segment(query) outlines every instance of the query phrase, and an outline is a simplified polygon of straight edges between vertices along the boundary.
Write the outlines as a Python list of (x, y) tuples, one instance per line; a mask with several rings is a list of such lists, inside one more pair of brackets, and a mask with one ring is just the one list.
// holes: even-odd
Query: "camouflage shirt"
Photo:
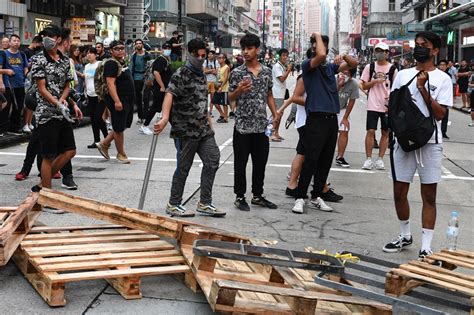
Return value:
[(235, 123), (235, 127), (238, 132), (242, 134), (263, 133), (265, 130), (268, 123), (266, 109), (268, 105), (268, 93), (272, 91), (273, 84), (272, 73), (271, 69), (261, 64), (261, 70), (256, 78), (248, 69), (246, 65), (244, 64), (232, 70), (229, 79), (229, 92), (235, 91), (245, 75), (251, 76), (252, 80), (252, 90), (249, 92), (241, 94), (236, 100)]
[(214, 135), (214, 133), (208, 121), (208, 108), (207, 110), (208, 96), (207, 83), (205, 75), (195, 72), (187, 66), (183, 66), (176, 71), (172, 76), (166, 91), (173, 94), (173, 104), (171, 114), (171, 124), (172, 126), (170, 136), (176, 139), (202, 139)]
[[(46, 79), (46, 88), (55, 98), (59, 99), (67, 83), (74, 80), (73, 79), (70, 69), (70, 63), (69, 58), (65, 56), (58, 50), (60, 58), (57, 62), (44, 50), (31, 58), (32, 67), (31, 68), (31, 76), (33, 80)], [(43, 124), (53, 119), (62, 120), (63, 116), (55, 104), (51, 104), (41, 96), (38, 90), (36, 92), (37, 105), (35, 113), (35, 116), (37, 124)]]

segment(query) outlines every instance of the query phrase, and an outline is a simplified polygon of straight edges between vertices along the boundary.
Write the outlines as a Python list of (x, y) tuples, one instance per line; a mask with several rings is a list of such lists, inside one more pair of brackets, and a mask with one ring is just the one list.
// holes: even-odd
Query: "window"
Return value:
[(395, 0), (389, 0), (389, 10), (390, 12), (394, 12), (395, 10), (395, 4), (396, 6)]

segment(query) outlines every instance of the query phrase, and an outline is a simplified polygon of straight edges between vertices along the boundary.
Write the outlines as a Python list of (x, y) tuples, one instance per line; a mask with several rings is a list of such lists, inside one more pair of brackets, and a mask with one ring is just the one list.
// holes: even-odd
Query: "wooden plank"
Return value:
[(474, 259), (473, 259), (459, 255), (453, 255), (452, 253), (448, 252), (443, 252), (441, 253), (436, 253), (434, 254), (438, 257), (444, 257), (448, 259), (452, 259), (458, 261), (468, 264), (470, 264), (474, 266)]
[(27, 197), (18, 207), (16, 211), (12, 213), (6, 222), (5, 221), (0, 230), (0, 247), (4, 246), (9, 238), (16, 230), (27, 216), (27, 215), (33, 208), (35, 206), (38, 199), (38, 193), (30, 193)]
[(60, 282), (69, 282), (89, 280), (98, 279), (106, 279), (124, 277), (158, 275), (181, 273), (189, 272), (190, 268), (186, 265), (180, 265), (176, 266), (163, 266), (157, 267), (141, 268), (121, 270), (109, 270), (97, 271), (83, 272), (73, 273), (54, 275), (49, 275), (48, 277), (53, 283)]
[(447, 249), (442, 249), (441, 252), (444, 253), (448, 253), (452, 255), (461, 256), (474, 259), (474, 252), (458, 249), (454, 251), (450, 251)]
[(0, 207), (0, 213), (8, 213), (13, 212), (17, 210), (17, 207), (7, 207), (3, 206), (5, 207)]
[(0, 228), (1, 228), (3, 224), (6, 220), (9, 217), (10, 213), (4, 212), (5, 213), (0, 213)]
[(100, 224), (102, 225), (76, 226), (53, 227), (47, 226), (36, 226), (31, 229), (30, 234), (35, 233), (51, 233), (71, 231), (71, 232), (74, 231), (81, 230), (79, 231), (92, 230), (117, 229), (125, 229), (126, 227), (120, 225), (104, 224)]
[(85, 270), (92, 270), (96, 269), (122, 267), (122, 266), (133, 267), (154, 266), (163, 265), (180, 264), (185, 263), (184, 257), (180, 256), (173, 256), (169, 257), (149, 258), (132, 259), (132, 258), (117, 260), (96, 261), (92, 263), (90, 262), (78, 262), (48, 265), (38, 265), (38, 269), (44, 272), (60, 272), (64, 271)]
[(131, 241), (148, 241), (157, 240), (161, 239), (158, 236), (150, 234), (145, 234), (143, 235), (130, 235), (96, 236), (92, 237), (72, 238), (60, 238), (60, 236), (54, 239), (38, 240), (23, 240), (21, 246), (26, 249), (27, 248), (51, 246), (58, 246), (78, 244), (93, 244), (98, 247), (100, 244), (104, 244), (104, 246), (108, 246), (108, 243), (124, 242)]
[(465, 280), (458, 277), (441, 272), (439, 272), (423, 268), (424, 266), (419, 267), (419, 266), (403, 264), (399, 266), (399, 268), (416, 274), (427, 276), (434, 279), (438, 279), (443, 281), (465, 287), (466, 288), (474, 289), (474, 281)]
[(448, 263), (453, 264), (459, 267), (463, 267), (471, 269), (474, 269), (474, 264), (472, 263), (466, 263), (462, 261), (457, 259), (451, 258), (436, 254), (432, 254), (427, 258), (431, 259), (443, 261)]
[(174, 249), (174, 246), (164, 241), (159, 241), (137, 242), (130, 242), (111, 244), (106, 247), (104, 246), (100, 247), (83, 245), (55, 246), (51, 246), (42, 248), (28, 248), (27, 251), (31, 257), (48, 257), (53, 256), (76, 255), (82, 255), (90, 253), (92, 254), (105, 253), (113, 253), (125, 251), (129, 252), (151, 250), (159, 250)]
[(273, 315), (293, 315), (294, 313), (287, 304), (282, 303), (276, 304), (263, 301), (252, 301), (240, 299), (237, 298), (234, 306), (215, 304), (215, 311), (218, 312), (234, 314), (250, 314)]
[(79, 238), (101, 236), (128, 235), (155, 235), (145, 232), (136, 230), (126, 229), (113, 229), (115, 230), (95, 231), (84, 231), (86, 232), (78, 231), (73, 232), (51, 233), (29, 234), (24, 238), (24, 241), (40, 240), (44, 240), (62, 238)]
[(437, 266), (436, 266), (418, 261), (412, 261), (408, 264), (412, 265), (417, 266), (426, 270), (430, 270), (437, 273), (449, 275), (455, 277), (469, 281), (474, 285), (474, 276), (472, 275), (465, 274), (458, 272), (452, 271), (448, 269)]
[(48, 264), (48, 265), (65, 263), (72, 262), (91, 262), (111, 260), (123, 259), (134, 258), (138, 259), (141, 258), (157, 258), (161, 257), (176, 256), (181, 254), (178, 250), (163, 250), (161, 251), (132, 252), (126, 252), (94, 254), (83, 255), (75, 256), (51, 257), (47, 257), (43, 258), (41, 257), (35, 258), (35, 263), (39, 265), (43, 265)]

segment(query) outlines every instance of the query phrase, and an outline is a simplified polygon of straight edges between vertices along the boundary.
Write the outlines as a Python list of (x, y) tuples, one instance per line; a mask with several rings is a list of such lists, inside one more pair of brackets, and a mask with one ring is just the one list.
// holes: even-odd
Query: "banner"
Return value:
[[(257, 23), (260, 27), (263, 23), (263, 18), (262, 14), (263, 10), (257, 10)], [(266, 10), (265, 19), (265, 24), (268, 25), (270, 24), (271, 10)]]

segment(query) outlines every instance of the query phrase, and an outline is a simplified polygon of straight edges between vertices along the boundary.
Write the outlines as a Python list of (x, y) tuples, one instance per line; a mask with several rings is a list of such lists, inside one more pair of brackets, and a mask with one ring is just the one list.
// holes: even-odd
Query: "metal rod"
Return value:
[(158, 135), (154, 134), (152, 140), (152, 142), (149, 155), (143, 184), (142, 188), (139, 202), (138, 209), (142, 210), (144, 205), (145, 200), (148, 187), (149, 180), (155, 154)]

